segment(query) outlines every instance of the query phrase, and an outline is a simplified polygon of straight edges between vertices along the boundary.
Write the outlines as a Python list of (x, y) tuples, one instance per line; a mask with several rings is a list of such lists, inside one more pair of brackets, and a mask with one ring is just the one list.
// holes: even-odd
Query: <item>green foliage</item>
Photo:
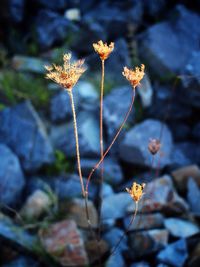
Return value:
[(42, 78), (29, 75), (22, 73), (18, 73), (14, 71), (5, 71), (1, 74), (0, 81), (0, 94), (5, 98), (5, 102), (8, 102), (8, 104), (15, 104), (21, 101), (26, 99), (30, 99), (36, 107), (47, 107), (49, 100), (50, 96), (50, 92), (47, 89), (47, 81)]

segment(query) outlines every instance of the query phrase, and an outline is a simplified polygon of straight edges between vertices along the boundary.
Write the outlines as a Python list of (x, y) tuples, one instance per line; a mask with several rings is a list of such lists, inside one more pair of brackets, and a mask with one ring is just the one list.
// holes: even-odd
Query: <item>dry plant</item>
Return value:
[[(103, 101), (104, 87), (105, 65), (105, 61), (110, 55), (114, 48), (114, 43), (107, 44), (101, 41), (93, 44), (94, 49), (99, 56), (102, 64), (101, 73), (100, 100), (100, 147), (101, 157), (98, 163), (94, 167), (91, 171), (87, 179), (86, 186), (84, 186), (81, 168), (81, 164), (79, 147), (79, 143), (77, 125), (76, 114), (73, 97), (73, 89), (75, 85), (78, 81), (81, 76), (86, 70), (84, 66), (84, 60), (79, 60), (71, 63), (71, 54), (63, 54), (63, 66), (53, 64), (50, 66), (45, 66), (47, 71), (46, 78), (53, 81), (59, 85), (68, 92), (70, 99), (73, 116), (74, 128), (74, 132), (76, 144), (76, 148), (77, 164), (83, 198), (85, 199), (85, 204), (86, 214), (88, 225), (95, 238), (96, 236), (91, 225), (88, 207), (89, 184), (92, 176), (95, 170), (102, 164), (105, 157), (108, 153), (119, 135), (125, 124), (129, 116), (133, 106), (135, 98), (135, 90), (144, 76), (144, 71), (145, 67), (142, 63), (141, 67), (137, 67), (133, 70), (126, 67), (125, 66), (122, 75), (130, 82), (132, 89), (132, 97), (130, 106), (120, 126), (111, 143), (108, 147), (104, 153), (103, 138)], [(125, 235), (128, 231), (136, 216), (138, 209), (138, 203), (143, 195), (143, 191), (145, 184), (140, 185), (134, 182), (130, 189), (126, 188), (127, 191), (133, 199), (135, 203), (135, 210), (133, 216), (128, 228), (121, 237), (114, 248), (113, 247), (112, 254), (116, 250)], [(101, 216), (101, 205), (102, 199), (100, 195), (99, 228), (99, 240), (98, 238), (95, 240), (99, 241), (101, 232), (100, 228), (102, 223), (100, 222)], [(102, 187), (103, 183), (103, 166), (101, 166), (101, 177), (100, 186)], [(102, 188), (101, 187), (100, 192), (101, 195)]]

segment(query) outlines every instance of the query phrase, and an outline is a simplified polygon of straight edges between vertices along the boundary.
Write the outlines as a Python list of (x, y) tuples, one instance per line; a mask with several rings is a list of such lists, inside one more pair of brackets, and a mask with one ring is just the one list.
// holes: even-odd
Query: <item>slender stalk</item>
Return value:
[(114, 254), (116, 250), (119, 246), (121, 242), (125, 236), (129, 231), (131, 226), (135, 219), (138, 211), (138, 202), (135, 202), (135, 210), (132, 218), (131, 219), (127, 228), (124, 232), (122, 236), (121, 236), (116, 244), (112, 250), (110, 256)]
[(85, 192), (83, 180), (81, 168), (80, 155), (79, 147), (79, 143), (77, 127), (76, 115), (74, 102), (72, 90), (68, 90), (68, 91), (70, 98), (71, 106), (73, 115), (74, 129), (75, 140), (76, 146), (76, 150), (77, 162), (78, 170), (80, 181), (82, 193), (82, 194), (85, 199)]
[(116, 134), (113, 139), (111, 143), (99, 161), (94, 167), (91, 171), (88, 177), (86, 184), (86, 194), (88, 194), (88, 189), (91, 178), (94, 172), (99, 166), (103, 161), (105, 157), (108, 153), (115, 142), (120, 133), (124, 126), (130, 114), (133, 107), (134, 102), (135, 98), (135, 88), (133, 88), (132, 93), (132, 98), (131, 103), (129, 109), (126, 114), (124, 119)]
[[(104, 151), (103, 136), (103, 104), (104, 90), (104, 86), (105, 68), (105, 61), (103, 60), (101, 60), (102, 68), (101, 84), (100, 93), (100, 154), (102, 159)], [(98, 229), (98, 240), (100, 240), (101, 232), (101, 215), (102, 197), (102, 190), (104, 179), (104, 174), (103, 161), (101, 165), (101, 169), (100, 180), (101, 178), (99, 189), (99, 203), (98, 212), (99, 216)]]

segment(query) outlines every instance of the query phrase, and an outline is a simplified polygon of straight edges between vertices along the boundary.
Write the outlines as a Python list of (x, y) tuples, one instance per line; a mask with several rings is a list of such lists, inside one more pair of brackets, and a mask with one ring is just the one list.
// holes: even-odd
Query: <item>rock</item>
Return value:
[[(53, 190), (56, 194), (60, 200), (69, 199), (76, 197), (82, 196), (82, 194), (79, 176), (75, 174), (72, 174), (72, 175), (60, 177), (55, 177), (52, 186)], [(96, 196), (97, 190), (96, 186), (92, 183), (90, 183), (89, 188), (89, 198), (94, 199)], [(86, 180), (87, 179), (83, 178), (84, 184), (86, 184)]]
[(25, 1), (23, 0), (10, 0), (8, 6), (9, 4), (9, 13), (11, 21), (15, 23), (21, 23), (24, 17), (25, 5)]
[(38, 263), (34, 260), (30, 258), (22, 256), (18, 257), (17, 259), (13, 260), (10, 262), (6, 264), (3, 264), (2, 267), (31, 267), (29, 266), (34, 267), (39, 267), (39, 263)]
[(164, 224), (166, 229), (168, 230), (170, 234), (176, 237), (182, 238), (186, 238), (198, 233), (199, 232), (199, 228), (194, 224), (191, 222), (184, 220), (183, 220), (176, 218), (168, 218), (164, 220)]
[(40, 216), (41, 215), (49, 210), (51, 205), (52, 205), (52, 200), (51, 200), (49, 195), (43, 191), (38, 189), (33, 194), (29, 196), (24, 205), (20, 213), (22, 217), (24, 217), (29, 220), (31, 220), (39, 218)]
[(33, 252), (34, 248), (34, 246), (38, 246), (37, 242), (38, 242), (37, 238), (29, 233), (21, 227), (15, 224), (7, 217), (0, 213), (0, 240), (6, 241), (6, 242), (10, 244), (10, 246), (18, 250), (26, 252)]
[(179, 146), (179, 143), (175, 143), (177, 144), (174, 144), (173, 151), (171, 158), (172, 164), (174, 168), (178, 168), (183, 167), (189, 165), (191, 165), (193, 163), (185, 154), (183, 148)]
[(97, 245), (97, 241), (93, 239), (92, 241), (91, 237), (89, 241), (88, 239), (85, 244), (85, 245), (89, 260), (91, 264), (91, 265), (98, 262), (100, 257), (100, 260), (108, 251), (108, 246), (104, 240), (99, 240)]
[(64, 9), (68, 7), (69, 1), (67, 0), (50, 0), (52, 1), (44, 0), (37, 0), (35, 1), (43, 7), (49, 9), (55, 10), (59, 10)]
[[(147, 230), (155, 228), (160, 228), (163, 226), (164, 218), (161, 213), (154, 213), (152, 214), (138, 214), (135, 218), (133, 222), (129, 228), (130, 232), (132, 230)], [(124, 225), (125, 229), (127, 229), (131, 220), (133, 215), (130, 215), (124, 219)]]
[(166, 230), (159, 230), (155, 230), (143, 231), (139, 232), (129, 233), (130, 243), (131, 254), (130, 257), (134, 259), (135, 258), (151, 254), (156, 252), (160, 250), (167, 245), (168, 241), (168, 231)]
[(187, 194), (187, 199), (191, 210), (195, 215), (199, 215), (200, 217), (200, 208), (199, 204), (200, 198), (200, 190), (197, 184), (193, 178), (190, 178), (188, 181), (187, 185), (188, 189)]
[(161, 16), (161, 15), (166, 9), (167, 1), (165, 0), (155, 0), (151, 1), (145, 0), (143, 2), (143, 7), (145, 15), (147, 15), (153, 17), (155, 20), (155, 17)]
[[(83, 82), (78, 83), (74, 89), (74, 100), (75, 104), (76, 112), (80, 109), (82, 110), (86, 110), (90, 111), (95, 109), (96, 103), (98, 99), (98, 95), (94, 88), (90, 83), (81, 81)], [(51, 118), (53, 122), (61, 122), (72, 118), (72, 112), (69, 95), (66, 91), (62, 90), (62, 91), (55, 95), (51, 100)]]
[(187, 246), (186, 241), (185, 239), (181, 239), (167, 246), (166, 248), (159, 252), (158, 256), (157, 257), (158, 261), (168, 264), (171, 266), (176, 267), (183, 267), (186, 260), (188, 257)]
[[(88, 157), (99, 156), (100, 151), (99, 138), (99, 128), (98, 121), (95, 114), (91, 114), (91, 112), (83, 112), (78, 113), (77, 119), (80, 153), (81, 157)], [(72, 122), (66, 125), (64, 124), (60, 126), (53, 126), (51, 132), (51, 139), (54, 145), (57, 149), (62, 151), (69, 157), (76, 158), (76, 150), (74, 132), (74, 127)]]
[[(123, 175), (121, 167), (117, 160), (111, 157), (106, 157), (103, 162), (104, 176), (104, 181), (112, 185), (117, 185), (121, 183), (123, 179)], [(83, 175), (87, 178), (90, 173), (90, 172), (95, 165), (96, 165), (99, 160), (100, 159), (95, 159), (97, 160), (87, 158), (83, 158), (81, 161), (82, 171)], [(99, 167), (95, 172), (94, 178), (99, 180), (100, 178), (101, 168)]]
[(46, 229), (41, 229), (39, 234), (41, 242), (45, 249), (47, 253), (48, 253), (58, 261), (61, 265), (65, 266), (88, 265), (88, 260), (87, 255), (85, 250), (83, 240), (77, 228), (76, 223), (72, 220), (66, 220), (52, 224)]
[[(115, 227), (111, 229), (103, 235), (103, 239), (107, 242), (111, 250), (112, 250), (117, 243), (123, 235), (125, 233), (119, 228)], [(117, 249), (118, 252), (120, 252), (128, 249), (127, 239), (126, 235), (122, 240)]]
[[(150, 27), (141, 35), (139, 47), (141, 56), (149, 65), (152, 71), (159, 75), (163, 75), (163, 73), (182, 73), (184, 67), (187, 63), (193, 51), (198, 51), (199, 47), (197, 42), (200, 31), (199, 27), (200, 19), (198, 15), (188, 10), (184, 6), (178, 5), (175, 10), (175, 16), (170, 20), (158, 23)], [(176, 55), (180, 55), (178, 59)], [(170, 39), (167, 37), (170, 36)]]
[(149, 262), (142, 261), (141, 262), (137, 262), (130, 265), (130, 267), (149, 267), (151, 266), (147, 263)]
[[(131, 98), (132, 90), (129, 86), (126, 86), (122, 87), (114, 88), (111, 92), (111, 93), (106, 96), (104, 100), (104, 122), (107, 128), (107, 132), (109, 143), (111, 142), (123, 120), (128, 110), (131, 103)], [(134, 119), (134, 109), (133, 109), (127, 121), (127, 123), (132, 123)], [(126, 105), (123, 104), (126, 103)]]
[(44, 50), (49, 48), (53, 45), (59, 43), (65, 39), (70, 37), (76, 36), (75, 34), (77, 31), (76, 27), (68, 20), (62, 16), (59, 15), (59, 14), (49, 10), (45, 10), (41, 9), (38, 13), (37, 18), (36, 16), (35, 28), (37, 41), (41, 49)]
[(191, 130), (189, 126), (183, 123), (178, 123), (177, 121), (173, 121), (175, 122), (170, 123), (170, 128), (172, 131), (172, 132), (174, 139), (175, 142), (179, 142), (187, 140), (189, 138)]
[(133, 205), (133, 201), (129, 195), (130, 194), (124, 193), (126, 192), (122, 192), (120, 193), (114, 194), (103, 199), (102, 206), (102, 220), (113, 219), (113, 220), (117, 219), (122, 218), (124, 217), (126, 213), (126, 209), (128, 205)]
[(188, 206), (186, 202), (177, 194), (173, 185), (172, 180), (169, 176), (166, 175), (162, 177), (151, 182), (147, 184), (144, 191), (146, 197), (144, 197), (143, 209), (141, 209), (145, 212), (146, 211), (150, 212), (151, 211), (156, 212), (154, 211), (159, 211), (175, 213), (180, 213), (184, 212), (188, 210)]
[(12, 63), (11, 61), (12, 66), (16, 71), (29, 72), (43, 74), (45, 71), (44, 65), (48, 64), (41, 59), (34, 57), (30, 57), (18, 55), (15, 55), (12, 59)]
[(52, 163), (54, 158), (53, 154), (53, 150), (50, 142), (47, 135), (44, 125), (41, 120), (37, 113), (33, 107), (30, 102), (27, 101), (23, 103), (10, 108), (7, 108), (0, 112), (0, 122), (1, 126), (0, 131), (0, 141), (8, 145), (17, 155), (20, 158), (23, 168), (28, 171), (34, 171), (40, 168), (42, 165)]
[[(185, 157), (189, 161), (184, 165), (195, 164), (199, 164), (200, 162), (200, 150), (198, 149), (199, 147), (199, 143), (194, 142), (190, 142), (184, 141), (186, 142), (182, 142), (176, 143), (175, 148), (177, 150), (181, 151), (181, 152)], [(175, 157), (174, 154), (173, 156)], [(172, 160), (174, 161), (173, 158)]]
[[(160, 162), (158, 167), (162, 168), (171, 163), (170, 159), (173, 147), (172, 135), (167, 125), (163, 124), (160, 121), (149, 119), (138, 124), (132, 128), (126, 133), (124, 138), (120, 145), (120, 156), (123, 161), (133, 164), (137, 164), (143, 166), (151, 167), (151, 163), (150, 156), (149, 152), (147, 148), (148, 144), (150, 138), (155, 138), (159, 139), (161, 128), (162, 129), (161, 147), (161, 152), (154, 156), (155, 160), (154, 159), (155, 165), (153, 166), (157, 166), (156, 162)], [(159, 155), (162, 154), (162, 156)]]
[(200, 170), (198, 166), (196, 165), (188, 165), (190, 166), (186, 166), (177, 169), (172, 172), (172, 175), (176, 184), (177, 189), (181, 192), (186, 192), (187, 183), (190, 177), (194, 178), (194, 179), (200, 187)]
[(125, 267), (125, 265), (126, 267), (125, 262), (121, 253), (119, 252), (117, 252), (115, 253), (109, 257), (105, 265), (105, 267), (117, 267), (115, 266), (121, 267)]
[(0, 164), (0, 202), (4, 205), (13, 205), (17, 204), (20, 199), (23, 188), (24, 188), (25, 182), (24, 176), (18, 159), (14, 153), (6, 146), (2, 144), (0, 144), (0, 153), (1, 157)]
[(192, 136), (195, 140), (200, 141), (199, 133), (200, 131), (200, 122), (198, 122), (194, 127), (192, 132)]
[[(88, 228), (88, 224), (86, 214), (85, 203), (84, 199), (80, 199), (76, 198), (77, 199), (73, 199), (72, 202), (69, 203), (67, 215), (68, 217), (69, 218), (75, 221), (78, 226), (84, 228)], [(92, 227), (96, 228), (98, 225), (98, 218), (97, 211), (92, 201), (88, 201), (88, 208), (89, 216)]]

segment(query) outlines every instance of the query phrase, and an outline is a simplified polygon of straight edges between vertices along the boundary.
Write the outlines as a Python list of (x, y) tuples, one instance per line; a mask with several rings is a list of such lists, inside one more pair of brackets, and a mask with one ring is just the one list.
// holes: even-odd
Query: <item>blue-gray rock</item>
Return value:
[(7, 108), (0, 112), (0, 142), (7, 144), (17, 155), (21, 161), (22, 166), (25, 170), (32, 171), (36, 170), (45, 164), (52, 163), (53, 159), (54, 159), (52, 146), (48, 138), (44, 125), (41, 120), (34, 108), (29, 101), (27, 101), (10, 108)]
[(192, 160), (187, 157), (186, 154), (185, 152), (184, 154), (184, 149), (178, 144), (180, 143), (175, 143), (173, 148), (173, 152), (171, 157), (172, 165), (174, 165), (176, 167), (181, 167), (189, 165), (192, 163)]
[[(94, 87), (89, 83), (84, 81), (80, 81), (75, 87), (73, 93), (74, 91), (74, 99), (76, 111), (78, 114), (79, 109), (82, 110), (92, 111), (96, 109), (96, 104), (98, 101), (98, 95)], [(53, 122), (59, 122), (73, 118), (72, 117), (72, 112), (70, 100), (68, 93), (64, 90), (62, 90), (51, 99), (51, 118)]]
[[(193, 142), (183, 141), (185, 142), (180, 142), (175, 144), (174, 151), (180, 153), (182, 153), (184, 161), (180, 164), (178, 164), (183, 166), (185, 164), (190, 165), (191, 163), (194, 164), (200, 164), (200, 156), (199, 143), (197, 142)], [(173, 157), (172, 162), (173, 162), (177, 163), (175, 162), (179, 161), (177, 157), (177, 160), (173, 151)]]
[[(187, 140), (189, 138), (191, 131), (190, 127), (187, 124), (183, 123), (179, 123), (176, 121), (175, 121), (171, 123), (169, 121), (171, 131), (172, 131), (173, 138), (175, 142), (179, 142)], [(172, 114), (174, 114), (173, 112)]]
[(10, 262), (6, 264), (3, 264), (2, 267), (31, 267), (29, 266), (34, 267), (39, 267), (39, 263), (32, 259), (22, 256), (18, 257), (17, 259), (13, 260)]
[(114, 254), (109, 257), (105, 265), (105, 267), (123, 267), (127, 266), (125, 264), (125, 262), (121, 253), (117, 251)]
[[(122, 122), (125, 117), (126, 113), (127, 113), (131, 103), (132, 92), (132, 88), (128, 86), (122, 86), (124, 87), (119, 87), (112, 90), (111, 93), (106, 96), (104, 100), (104, 122), (107, 128), (108, 141), (111, 142)], [(127, 121), (127, 123), (133, 123), (134, 119), (134, 108), (133, 108)], [(117, 144), (120, 138), (120, 136), (117, 142)]]
[[(158, 228), (162, 228), (163, 227), (164, 219), (163, 215), (160, 213), (154, 213), (152, 214), (138, 214), (135, 219), (134, 221), (129, 228), (129, 230), (146, 230)], [(131, 216), (127, 216), (124, 220), (124, 225), (125, 229), (127, 229), (131, 220), (133, 216), (134, 215), (129, 215)]]
[(164, 220), (164, 224), (166, 229), (168, 230), (170, 234), (176, 237), (182, 238), (186, 238), (198, 233), (199, 233), (199, 229), (197, 225), (196, 225), (191, 222), (184, 220), (176, 218), (168, 218)]
[(149, 263), (144, 261), (140, 261), (142, 262), (137, 262), (130, 265), (130, 267), (150, 267)]
[[(171, 163), (171, 154), (173, 149), (173, 145), (172, 136), (170, 131), (167, 125), (157, 120), (148, 119), (136, 125), (132, 128), (126, 133), (124, 138), (120, 145), (120, 156), (122, 160), (129, 163), (136, 164), (143, 166), (151, 167), (151, 159), (150, 161), (151, 156), (148, 150), (148, 145), (150, 137), (151, 138), (159, 139), (162, 130), (161, 143), (161, 151), (154, 156), (154, 166), (157, 166), (159, 160), (160, 161), (159, 166), (161, 168), (165, 167)], [(164, 156), (160, 157), (161, 152)]]
[[(103, 162), (104, 176), (104, 180), (108, 183), (112, 185), (117, 185), (122, 182), (123, 178), (123, 175), (121, 167), (117, 160), (111, 157), (106, 157)], [(94, 160), (94, 159), (83, 158), (81, 161), (82, 171), (84, 176), (87, 178), (90, 173), (92, 169), (99, 161), (99, 159)], [(93, 175), (93, 179), (100, 179), (101, 170), (100, 167), (95, 171), (95, 174)]]
[(164, 248), (168, 243), (168, 231), (163, 229), (157, 229), (153, 230), (136, 232), (131, 232), (128, 234), (129, 238), (130, 246), (130, 256), (132, 259), (143, 256), (152, 254)]
[(7, 217), (0, 213), (0, 240), (3, 240), (7, 242), (13, 247), (20, 249), (27, 252), (32, 252), (38, 241), (37, 238), (29, 233), (21, 227), (15, 224)]
[(158, 261), (168, 264), (171, 266), (176, 267), (183, 267), (186, 260), (188, 257), (187, 246), (186, 241), (185, 239), (181, 239), (169, 245), (158, 254), (157, 257)]
[(74, 25), (67, 19), (62, 16), (61, 15), (49, 10), (40, 10), (37, 16), (35, 25), (36, 37), (38, 43), (41, 49), (44, 50), (50, 48), (53, 44), (61, 42), (69, 36), (71, 37), (75, 37), (77, 29), (75, 25)]
[(10, 17), (11, 21), (15, 23), (19, 23), (22, 22), (22, 21), (24, 17), (25, 5), (25, 1), (23, 0), (10, 0), (9, 3), (9, 9)]
[(160, 15), (166, 10), (166, 6), (167, 2), (166, 0), (155, 0), (147, 1), (149, 0), (144, 0), (143, 2), (142, 0), (145, 15), (152, 16), (155, 20), (155, 16), (156, 17), (162, 16)]
[(200, 204), (199, 206), (200, 200), (200, 190), (197, 184), (193, 178), (189, 178), (187, 184), (188, 191), (187, 192), (187, 199), (191, 210), (194, 214), (199, 215), (200, 215)]
[(163, 75), (163, 73), (175, 72), (178, 73), (183, 73), (183, 70), (187, 63), (193, 51), (199, 51), (199, 46), (198, 41), (200, 33), (200, 29), (198, 26), (200, 23), (200, 17), (195, 13), (186, 9), (185, 7), (180, 5), (176, 7), (174, 16), (170, 20), (158, 23), (149, 28), (143, 33), (141, 37), (141, 41), (139, 46), (141, 55), (150, 66), (151, 70), (159, 75)]
[(2, 144), (0, 144), (0, 153), (1, 157), (0, 164), (0, 203), (2, 203), (6, 205), (13, 205), (17, 204), (20, 199), (21, 194), (25, 184), (25, 181), (23, 173), (21, 169), (20, 163), (18, 159), (14, 153), (6, 146)]
[(35, 1), (43, 7), (48, 9), (57, 10), (64, 9), (68, 7), (69, 1), (70, 0), (49, 0), (51, 1), (47, 0), (37, 0)]
[[(125, 233), (120, 229), (115, 227), (111, 229), (103, 235), (103, 239), (106, 241), (112, 251), (112, 249), (117, 243), (123, 235)], [(127, 239), (126, 235), (122, 240), (117, 249), (117, 251), (121, 251), (120, 252), (128, 249)]]
[(44, 65), (47, 65), (47, 61), (46, 63), (44, 60), (34, 57), (23, 56), (19, 55), (15, 55), (12, 59), (12, 66), (15, 70), (25, 72), (29, 72), (43, 74), (45, 71)]
[[(83, 157), (90, 157), (99, 156), (100, 152), (99, 137), (99, 128), (98, 119), (95, 113), (92, 113), (88, 111), (83, 111), (78, 113), (77, 120), (79, 140), (80, 154)], [(74, 126), (72, 121), (70, 123), (52, 127), (51, 135), (51, 139), (53, 143), (56, 148), (62, 151), (69, 157), (76, 157), (76, 150), (74, 132)]]
[(129, 194), (125, 193), (126, 192), (122, 192), (120, 193), (114, 194), (103, 199), (102, 206), (102, 220), (113, 219), (113, 220), (117, 219), (122, 218), (125, 216), (127, 206), (133, 204), (133, 201)]

